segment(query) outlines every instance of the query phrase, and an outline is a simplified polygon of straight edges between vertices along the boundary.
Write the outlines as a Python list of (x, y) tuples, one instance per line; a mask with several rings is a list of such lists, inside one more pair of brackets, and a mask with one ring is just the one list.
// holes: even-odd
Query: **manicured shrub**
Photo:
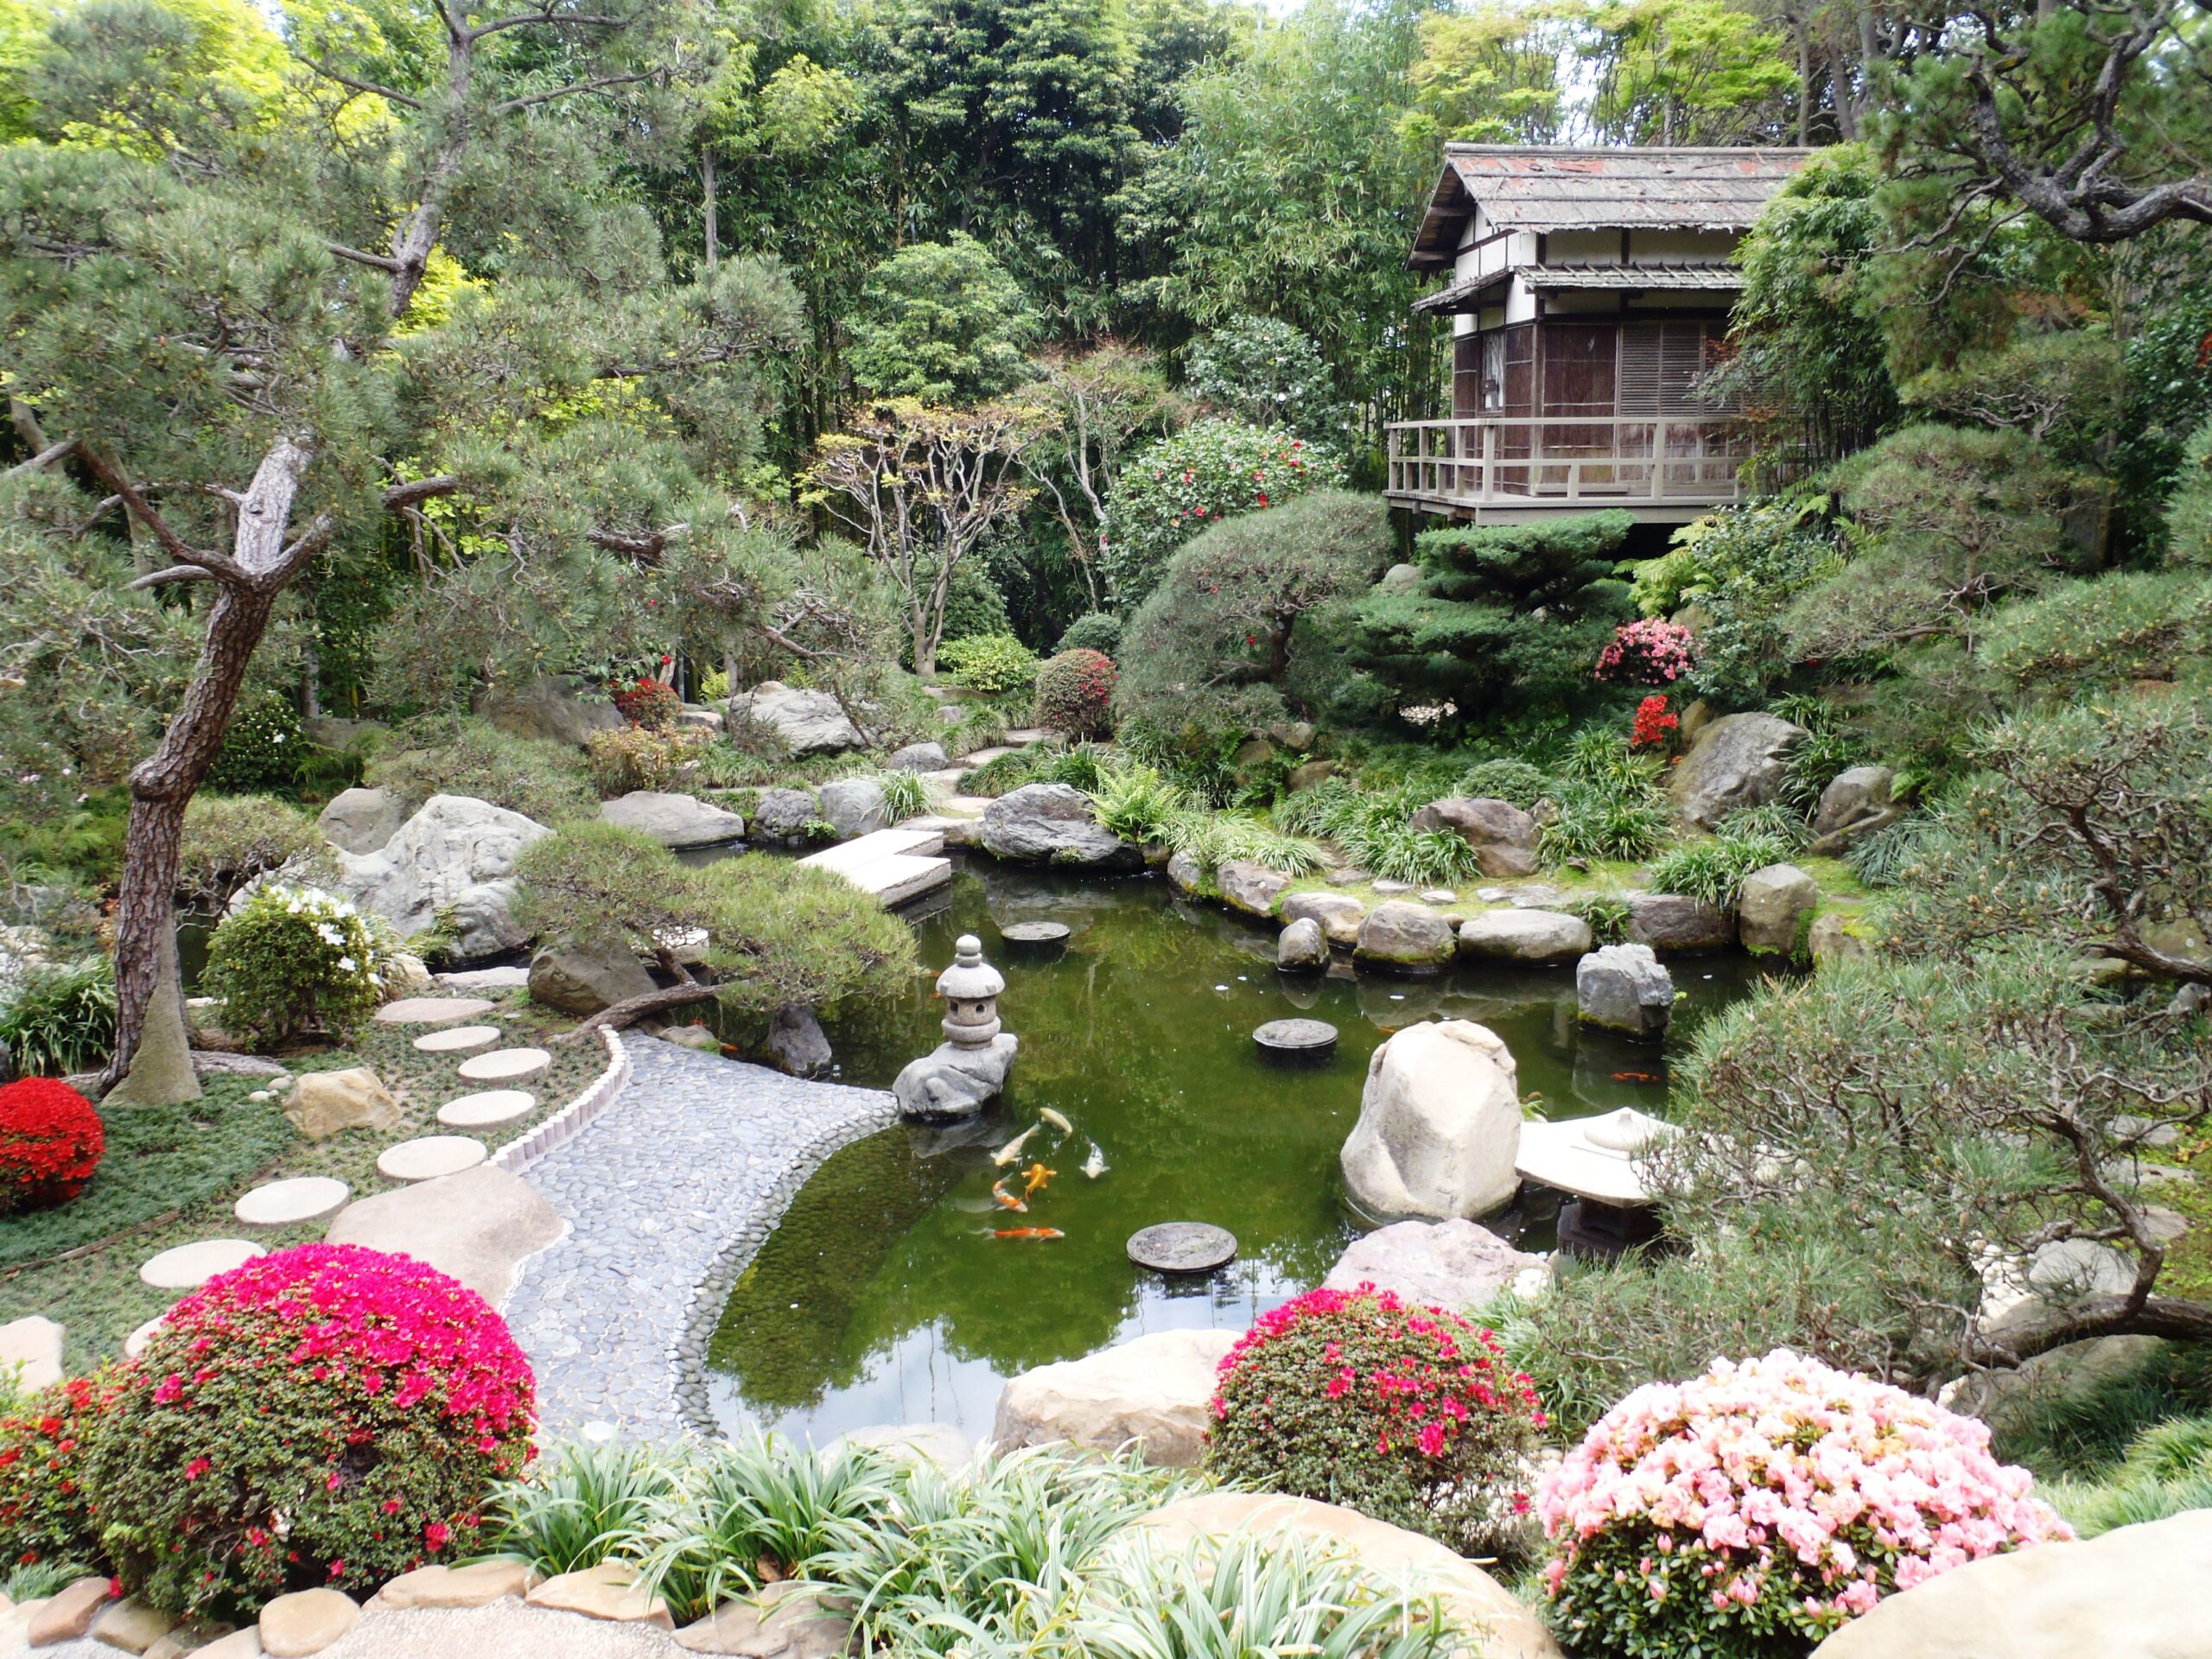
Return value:
[(611, 701), (630, 725), (651, 731), (664, 731), (675, 724), (682, 706), (680, 696), (672, 686), (652, 676), (640, 676), (628, 682), (611, 682), (608, 690)]
[(12, 985), (0, 989), (0, 1043), (18, 1071), (27, 1075), (60, 1075), (90, 1070), (104, 1063), (112, 1049), (118, 1016), (113, 963), (107, 956), (95, 956), (68, 963), (39, 965), (26, 969)]
[(667, 788), (692, 747), (682, 735), (642, 725), (627, 724), (591, 734), (586, 744), (586, 765), (593, 786), (602, 798), (610, 799), (636, 791), (659, 791)]
[(121, 1383), (121, 1373), (108, 1371), (92, 1377), (68, 1379), (33, 1395), (0, 1417), (0, 1567), (92, 1564), (101, 1554), (96, 1522), (85, 1484), (85, 1468), (92, 1442), (102, 1428)]
[(1694, 665), (1694, 636), (1688, 627), (1656, 619), (1644, 619), (1621, 625), (1599, 654), (1595, 677), (1605, 683), (1632, 685), (1669, 685), (1688, 675)]
[(1027, 690), (1034, 684), (1039, 667), (1037, 657), (1010, 633), (995, 633), (947, 639), (938, 652), (938, 666), (946, 677), (957, 683), (990, 697)]
[(1406, 1305), (1393, 1294), (1366, 1284), (1351, 1292), (1316, 1289), (1263, 1316), (1223, 1361), (1206, 1453), (1207, 1470), (1224, 1478), (1343, 1504), (1470, 1552), (1499, 1545), (1529, 1505), (1526, 1490), (1543, 1415), (1529, 1379), (1503, 1363), (1502, 1344), (1492, 1332), (1448, 1310)]
[(178, 892), (185, 902), (219, 914), (240, 888), (254, 879), (295, 865), (295, 880), (308, 861), (327, 853), (327, 843), (315, 818), (292, 804), (266, 794), (228, 795), (200, 792), (188, 803), (181, 839)]
[(0, 1086), (0, 1213), (54, 1207), (76, 1198), (97, 1170), (105, 1147), (104, 1125), (90, 1101), (67, 1084), (53, 1078), (29, 1077)]
[(394, 948), (386, 928), (347, 901), (320, 890), (270, 884), (259, 889), (218, 926), (211, 939), (204, 984), (222, 1001), (225, 1028), (264, 1047), (316, 1032), (343, 1037), (368, 1018), (381, 1001), (381, 962)]
[(1670, 1659), (1690, 1652), (1726, 1659), (1793, 1659), (1880, 1599), (1972, 1560), (2071, 1535), (2054, 1513), (2028, 1496), (2031, 1477), (1993, 1458), (1986, 1427), (1900, 1390), (1780, 1350), (1763, 1359), (1719, 1362), (1690, 1382), (1645, 1384), (1611, 1410), (1542, 1486), (1536, 1503), (1554, 1549), (1545, 1580), (1573, 1646), (1632, 1659)]
[(1532, 806), (1552, 789), (1552, 780), (1541, 768), (1523, 760), (1504, 758), (1480, 761), (1469, 768), (1458, 779), (1453, 792), (1465, 797), (1503, 799), (1525, 810)]
[(1078, 617), (1064, 631), (1058, 642), (1057, 652), (1063, 653), (1077, 650), (1091, 650), (1113, 658), (1118, 655), (1123, 628), (1123, 618), (1113, 613), (1093, 611)]
[(309, 1244), (282, 1251), (215, 1278), (170, 1309), (118, 1395), (86, 1469), (108, 1554), (126, 1588), (167, 1611), (237, 1616), (284, 1592), (328, 1585), (358, 1593), (426, 1561), (468, 1555), (492, 1483), (518, 1473), (531, 1453), (534, 1388), (531, 1368), (499, 1318), (475, 1292), (413, 1259), (349, 1245)]
[(524, 815), (549, 826), (596, 815), (599, 799), (588, 780), (583, 757), (570, 745), (552, 741), (517, 737), (481, 721), (432, 718), (410, 723), (394, 745), (374, 756), (365, 769), (365, 783), (392, 791), (413, 810), (435, 794), (446, 793), (480, 799)]
[(1036, 716), (1040, 726), (1082, 737), (1099, 735), (1110, 732), (1112, 699), (1120, 677), (1114, 663), (1105, 655), (1093, 649), (1065, 650), (1044, 663), (1038, 671), (1036, 684)]
[(1343, 426), (1346, 411), (1337, 398), (1330, 372), (1313, 340), (1296, 327), (1276, 319), (1243, 315), (1214, 329), (1184, 348), (1189, 391), (1224, 411), (1260, 426), (1281, 426), (1303, 434), (1319, 434)]

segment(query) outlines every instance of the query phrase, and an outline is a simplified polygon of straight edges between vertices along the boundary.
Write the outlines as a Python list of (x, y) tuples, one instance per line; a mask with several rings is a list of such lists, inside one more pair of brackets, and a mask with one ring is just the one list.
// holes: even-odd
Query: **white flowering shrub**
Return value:
[(257, 891), (219, 925), (211, 940), (204, 987), (223, 1002), (223, 1027), (262, 1049), (314, 1033), (342, 1039), (370, 1015), (381, 1001), (385, 964), (397, 946), (389, 929), (378, 918), (362, 915), (352, 903), (320, 890), (270, 885)]

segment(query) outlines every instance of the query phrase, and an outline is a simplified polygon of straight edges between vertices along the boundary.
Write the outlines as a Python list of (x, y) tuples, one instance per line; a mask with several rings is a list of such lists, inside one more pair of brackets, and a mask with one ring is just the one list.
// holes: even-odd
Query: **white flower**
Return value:
[(341, 973), (351, 974), (358, 971), (358, 964), (352, 956), (340, 956), (336, 965)]

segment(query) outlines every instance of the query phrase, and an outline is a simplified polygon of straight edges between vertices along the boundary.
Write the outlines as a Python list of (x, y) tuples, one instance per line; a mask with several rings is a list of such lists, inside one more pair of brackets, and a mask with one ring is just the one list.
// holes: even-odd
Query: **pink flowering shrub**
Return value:
[(2056, 1514), (2028, 1496), (2031, 1476), (1993, 1459), (1986, 1427), (1894, 1388), (1780, 1350), (1764, 1359), (1717, 1363), (1696, 1380), (1640, 1387), (1609, 1412), (1541, 1486), (1536, 1504), (1554, 1550), (1546, 1580), (1574, 1648), (1632, 1659), (1659, 1659), (1683, 1654), (1792, 1659), (1888, 1594), (1976, 1559), (2072, 1535)]
[(424, 1562), (467, 1555), (491, 1483), (518, 1473), (532, 1453), (533, 1376), (502, 1320), (475, 1292), (416, 1260), (354, 1246), (311, 1244), (281, 1251), (219, 1276), (177, 1304), (156, 1330), (110, 1409), (86, 1473), (109, 1554), (125, 1588), (170, 1612), (239, 1615), (287, 1591), (332, 1585), (358, 1595)]
[(1352, 1292), (1318, 1288), (1263, 1316), (1227, 1355), (1221, 1367), (1205, 1459), (1207, 1470), (1224, 1478), (1344, 1505), (1471, 1552), (1507, 1541), (1529, 1506), (1526, 1490), (1543, 1417), (1529, 1379), (1506, 1366), (1495, 1333), (1440, 1307), (1408, 1306), (1394, 1294), (1364, 1284)]
[(1662, 620), (1646, 619), (1621, 626), (1599, 655), (1595, 677), (1603, 682), (1636, 685), (1671, 684), (1688, 675), (1694, 666), (1694, 638), (1688, 628)]

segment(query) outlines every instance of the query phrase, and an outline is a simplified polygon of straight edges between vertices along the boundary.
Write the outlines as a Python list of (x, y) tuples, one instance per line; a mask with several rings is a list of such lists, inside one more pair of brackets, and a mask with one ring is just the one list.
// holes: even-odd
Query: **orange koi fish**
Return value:
[(990, 1193), (1001, 1207), (1018, 1212), (1027, 1212), (1028, 1206), (1023, 1199), (1016, 1198), (1007, 1190), (1004, 1179), (994, 1183)]
[(1026, 1200), (1046, 1186), (1058, 1173), (1039, 1162), (1034, 1162), (1023, 1172), (1025, 1185), (1022, 1196)]
[(1619, 1071), (1612, 1074), (1612, 1080), (1637, 1084), (1652, 1084), (1662, 1081), (1657, 1075), (1639, 1071)]
[(1017, 1229), (995, 1230), (993, 1236), (1002, 1239), (1048, 1240), (1063, 1238), (1065, 1235), (1060, 1230), (1046, 1227), (1026, 1227)]

